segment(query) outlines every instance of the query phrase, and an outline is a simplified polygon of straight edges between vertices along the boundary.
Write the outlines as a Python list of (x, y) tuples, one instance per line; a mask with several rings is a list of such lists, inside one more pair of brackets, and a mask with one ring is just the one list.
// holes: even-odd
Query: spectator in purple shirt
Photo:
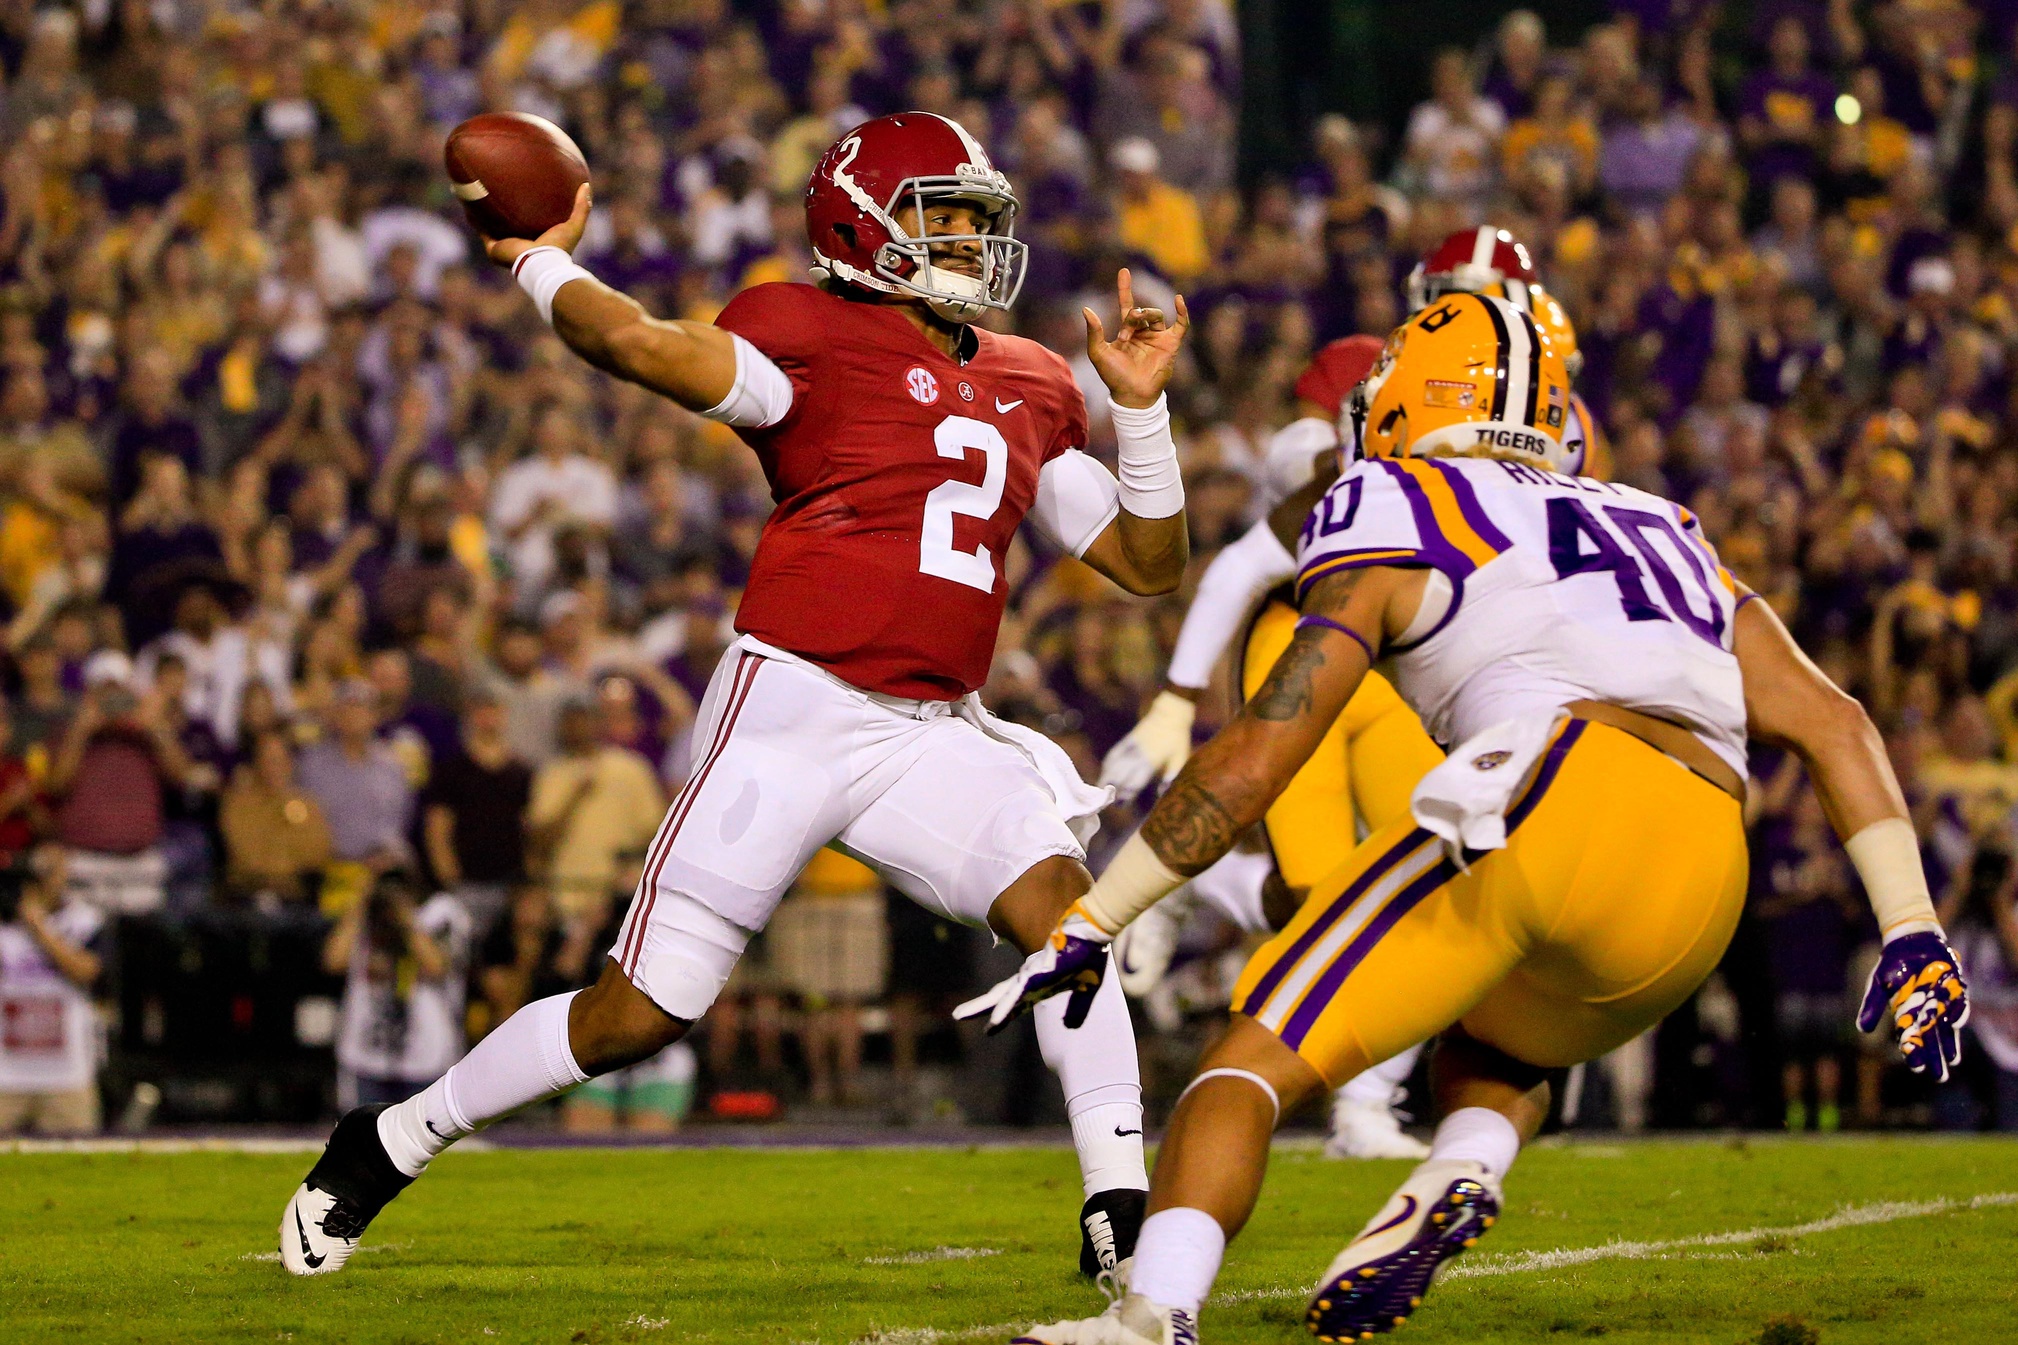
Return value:
[(1494, 57), (1480, 88), (1481, 95), (1498, 103), (1508, 124), (1531, 113), (1534, 95), (1542, 75), (1546, 51), (1546, 29), (1541, 18), (1531, 10), (1521, 9), (1505, 14), (1497, 28)]
[(1601, 143), (1598, 168), (1599, 183), (1604, 192), (1629, 213), (1649, 215), (1657, 212), (1679, 191), (1702, 139), (1702, 129), (1680, 109), (1664, 109), (1659, 83), (1649, 78), (1638, 81), (1626, 94), (1626, 114), (1606, 128)]
[(173, 359), (164, 351), (142, 351), (133, 362), (121, 394), (121, 405), (110, 426), (108, 449), (112, 501), (123, 505), (140, 488), (142, 456), (164, 453), (179, 460), (191, 476), (203, 475), (202, 447), (196, 423), (185, 411), (176, 383)]
[(1783, 1062), (1783, 1086), (1788, 1130), (1806, 1129), (1811, 1085), (1817, 1129), (1830, 1132), (1840, 1127), (1841, 1050), (1853, 1009), (1847, 996), (1848, 964), (1858, 931), (1858, 898), (1849, 866), (1828, 832), (1826, 818), (1812, 789), (1802, 788), (1785, 823), (1765, 829), (1756, 863), (1764, 876), (1766, 891), (1758, 913), (1766, 922), (1776, 997), (1776, 1017)]
[(1834, 81), (1809, 69), (1809, 32), (1797, 18), (1784, 17), (1774, 25), (1768, 42), (1770, 66), (1749, 76), (1742, 89), (1738, 133), (1754, 181), (1762, 184), (1784, 176), (1811, 176), (1815, 171), (1838, 91)]

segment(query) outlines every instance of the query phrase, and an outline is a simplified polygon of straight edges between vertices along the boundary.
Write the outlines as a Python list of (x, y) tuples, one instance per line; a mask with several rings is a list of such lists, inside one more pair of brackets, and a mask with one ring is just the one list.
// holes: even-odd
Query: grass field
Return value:
[[(279, 1211), (308, 1156), (240, 1153), (0, 1153), (0, 1338), (9, 1341), (688, 1341), (911, 1345), (1007, 1339), (1007, 1325), (1095, 1312), (1101, 1299), (1071, 1272), (1078, 1193), (1071, 1155), (1061, 1150), (502, 1150), (451, 1153), (383, 1214), (348, 1271), (329, 1279), (290, 1281), (271, 1257)], [(1426, 1345), (1457, 1341), (1800, 1342), (2010, 1342), (2018, 1328), (2018, 1142), (1897, 1140), (1579, 1144), (1530, 1151), (1507, 1182), (1507, 1219), (1447, 1277), (1399, 1339)], [(1277, 1152), (1268, 1190), (1200, 1323), (1207, 1342), (1307, 1342), (1295, 1320), (1302, 1289), (1407, 1169), (1401, 1163), (1341, 1164), (1296, 1148)]]

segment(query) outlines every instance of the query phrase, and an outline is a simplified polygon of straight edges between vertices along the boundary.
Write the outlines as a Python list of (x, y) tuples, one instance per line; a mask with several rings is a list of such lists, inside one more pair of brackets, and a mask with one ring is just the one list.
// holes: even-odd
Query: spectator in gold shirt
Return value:
[(1110, 162), (1119, 174), (1119, 194), (1115, 205), (1121, 243), (1128, 252), (1147, 258), (1160, 274), (1177, 286), (1187, 285), (1203, 272), (1210, 258), (1199, 201), (1190, 193), (1161, 179), (1160, 152), (1147, 138), (1131, 137), (1116, 144), (1110, 153)]
[(667, 804), (651, 766), (636, 752), (602, 742), (602, 713), (595, 700), (584, 698), (568, 701), (559, 715), (560, 755), (541, 766), (534, 778), (527, 818), (532, 849), (544, 857), (544, 870), (558, 911), (565, 917), (581, 917), (606, 898), (623, 855), (643, 850), (657, 828)]

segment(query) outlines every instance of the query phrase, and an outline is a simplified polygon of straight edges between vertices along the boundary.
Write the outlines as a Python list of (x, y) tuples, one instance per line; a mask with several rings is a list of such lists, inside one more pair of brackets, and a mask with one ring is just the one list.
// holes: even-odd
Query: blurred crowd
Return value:
[[(1394, 128), (1322, 118), (1296, 175), (1243, 175), (1234, 159), (1242, 57), (1228, 0), (85, 0), (75, 7), (0, 0), (0, 850), (15, 858), (0, 921), (0, 1097), (0, 1124), (85, 1125), (112, 928), (218, 910), (326, 921), (323, 967), (345, 983), (333, 1043), (346, 1101), (403, 1096), (523, 1001), (592, 980), (667, 799), (684, 781), (693, 708), (723, 647), (769, 499), (754, 457), (728, 432), (575, 360), (474, 248), (439, 167), (448, 129), (481, 109), (528, 110), (565, 126), (594, 166), (597, 207), (577, 260), (663, 315), (708, 319), (742, 286), (806, 277), (800, 190), (818, 153), (860, 119), (911, 106), (954, 116), (986, 142), (1020, 194), (1030, 274), (1009, 326), (1070, 357), (1091, 405), (1095, 453), (1112, 445), (1078, 310), (1109, 305), (1117, 266), (1150, 301), (1182, 289), (1198, 321), (1173, 397), (1197, 569), (1255, 518), (1267, 439), (1295, 414), (1291, 383), (1320, 343), (1397, 324), (1409, 266), (1453, 229), (1490, 220), (1524, 240), (1579, 331), (1580, 387), (1604, 426), (1617, 478), (1681, 499), (1828, 672), (1876, 711), (1912, 800), (1975, 996), (1974, 1073), (1931, 1095), (1848, 1027), (1873, 929), (1799, 768), (1757, 760), (1752, 911), (1724, 970), (1665, 1040), (1612, 1063), (1613, 1120), (1685, 1123), (2018, 1125), (2018, 574), (2018, 4), (1951, 0), (1618, 0), (1610, 22), (1562, 34), (1526, 10), (1431, 67), (1431, 97)], [(985, 941), (922, 916), (841, 856), (820, 856), (696, 1044), (575, 1096), (569, 1124), (665, 1129), (708, 1089), (724, 1115), (770, 1115), (779, 1097), (860, 1101), (867, 1035), (915, 1112), (921, 1039), (986, 964)], [(1129, 600), (1077, 563), (1019, 543), (989, 703), (1064, 742), (1089, 778), (1159, 684), (1183, 599)], [(1223, 1008), (1222, 931), (1196, 930), (1178, 1018)]]

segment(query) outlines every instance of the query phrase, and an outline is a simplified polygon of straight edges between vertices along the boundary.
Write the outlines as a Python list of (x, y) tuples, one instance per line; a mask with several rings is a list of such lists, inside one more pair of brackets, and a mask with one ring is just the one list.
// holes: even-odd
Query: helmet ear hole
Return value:
[(841, 242), (845, 248), (852, 250), (857, 246), (857, 231), (851, 223), (837, 222), (830, 226), (832, 231)]

